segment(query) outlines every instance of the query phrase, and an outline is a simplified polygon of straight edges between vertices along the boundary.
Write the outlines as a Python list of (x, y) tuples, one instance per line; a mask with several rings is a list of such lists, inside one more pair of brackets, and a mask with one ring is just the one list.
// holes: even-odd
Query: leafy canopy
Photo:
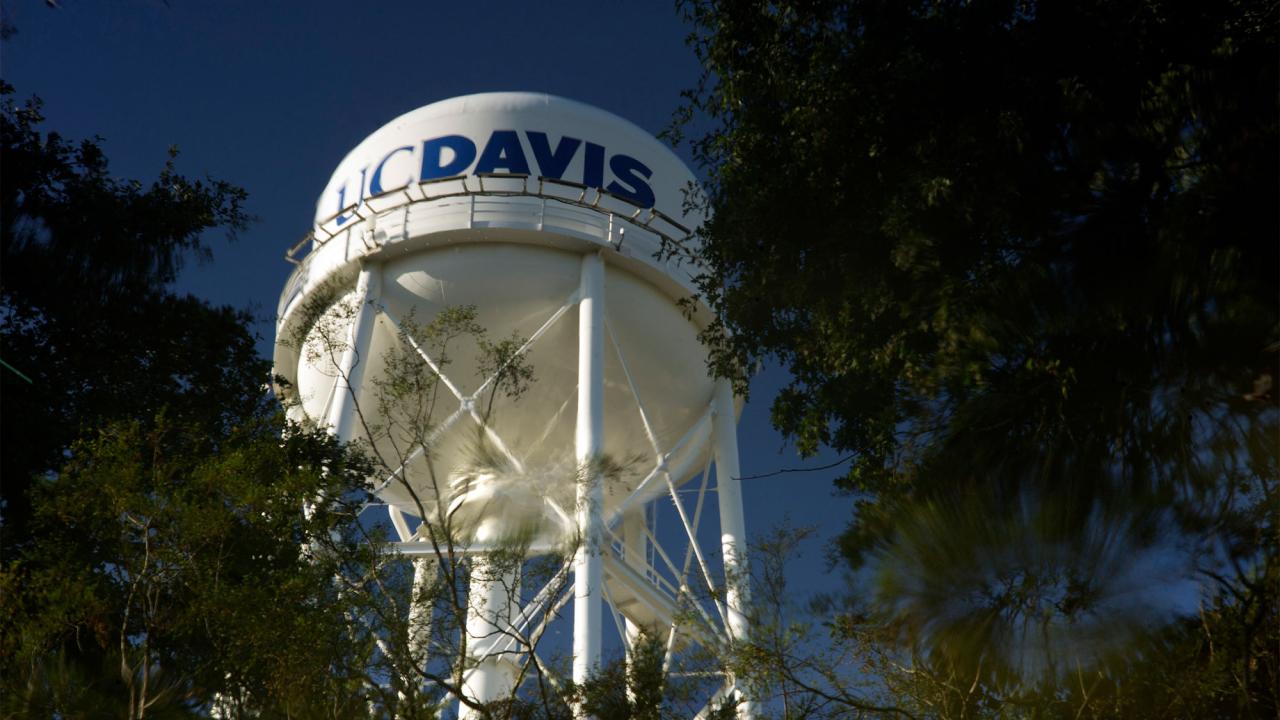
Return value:
[(856, 497), (856, 514), (839, 547), (854, 566), (874, 561), (883, 607), (912, 642), (931, 639), (1003, 678), (1028, 668), (1020, 659), (997, 651), (1043, 630), (1076, 632), (1135, 577), (1137, 550), (1181, 542), (1220, 569), (1225, 555), (1241, 563), (1229, 587), (1253, 581), (1274, 554), (1278, 417), (1274, 381), (1280, 341), (1277, 222), (1277, 4), (1268, 0), (1192, 4), (1165, 2), (895, 1), (730, 2), (691, 0), (680, 3), (705, 70), (676, 128), (708, 127), (690, 141), (706, 171), (703, 292), (721, 318), (707, 333), (719, 373), (736, 376), (763, 361), (780, 361), (793, 380), (773, 401), (772, 420), (806, 454), (827, 446), (851, 454), (851, 468), (836, 484)]
[(112, 177), (98, 139), (72, 143), (53, 132), (43, 133), (39, 100), (14, 103), (12, 86), (0, 82), (0, 337), (4, 362), (21, 372), (0, 371), (6, 421), (1, 428), (5, 542), (21, 542), (28, 513), (26, 493), (31, 477), (58, 469), (75, 439), (114, 418), (148, 419), (166, 406), (172, 416), (212, 420), (238, 417), (265, 402), (261, 389), (270, 367), (256, 352), (245, 313), (174, 294), (168, 289), (186, 259), (208, 255), (203, 233), (220, 227), (234, 234), (250, 221), (243, 209), (246, 192), (223, 181), (187, 179), (175, 170), (176, 149), (151, 186)]

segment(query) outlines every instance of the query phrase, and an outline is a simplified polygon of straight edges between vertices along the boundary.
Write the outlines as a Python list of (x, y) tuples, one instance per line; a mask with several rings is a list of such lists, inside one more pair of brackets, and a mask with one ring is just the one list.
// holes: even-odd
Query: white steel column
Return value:
[[(647, 578), (648, 560), (646, 553), (647, 545), (647, 504), (641, 504), (628, 512), (621, 521), (624, 561), (643, 577)], [(629, 675), (634, 666), (635, 656), (642, 633), (646, 631), (652, 632), (655, 628), (647, 627), (626, 617), (625, 622), (625, 641), (626, 661)], [(636, 701), (633, 690), (629, 683), (626, 689), (628, 700)]]
[[(356, 301), (360, 304), (347, 336), (347, 344), (339, 358), (328, 413), (324, 420), (328, 429), (341, 441), (348, 442), (356, 425), (354, 420), (355, 408), (354, 391), (359, 388), (364, 368), (368, 363), (360, 358), (360, 351), (356, 348), (362, 348), (367, 352), (375, 318), (370, 299), (380, 294), (381, 267), (364, 265), (358, 276), (355, 293)], [(304, 516), (309, 519), (314, 512), (315, 502), (306, 502), (303, 507)], [(307, 549), (310, 553), (314, 548), (308, 542)]]
[(580, 473), (577, 497), (576, 520), (582, 541), (575, 557), (574, 597), (573, 682), (581, 684), (598, 669), (601, 655), (603, 561), (601, 553), (603, 488), (598, 469), (598, 460), (603, 446), (604, 266), (600, 253), (591, 253), (583, 256), (581, 275), (579, 314), (578, 399), (575, 441), (576, 459)]
[(434, 604), (434, 588), (437, 570), (434, 560), (427, 558), (409, 558), (414, 568), (414, 573), (408, 617), (408, 647), (411, 660), (420, 669), (424, 670), (429, 656)]
[[(518, 573), (508, 560), (497, 566), (483, 554), (472, 558), (465, 630), (468, 656), (473, 664), (464, 676), (463, 691), (465, 696), (482, 704), (504, 700), (511, 697), (520, 668), (514, 663), (515, 651), (500, 652), (514, 632), (510, 623), (516, 610), (513, 598), (518, 596)], [(459, 720), (476, 720), (488, 716), (460, 703)]]
[[(340, 357), (328, 414), (324, 419), (329, 429), (340, 442), (349, 442), (358, 426), (355, 394), (361, 387), (363, 373), (368, 364), (368, 358), (361, 355), (369, 352), (376, 315), (370, 301), (379, 297), (381, 288), (381, 266), (377, 264), (362, 264), (354, 295), (358, 305), (347, 339), (348, 343)], [(308, 503), (304, 508), (304, 514), (309, 518), (314, 511), (312, 503)], [(330, 537), (336, 541), (338, 537), (338, 530), (330, 529)], [(315, 550), (309, 546), (308, 551)]]
[[(646, 553), (647, 546), (646, 531), (646, 505), (642, 504), (626, 514), (621, 523), (625, 562), (643, 576), (647, 576), (648, 559)], [(626, 642), (629, 658), (642, 631), (648, 629), (627, 618), (625, 627), (626, 633)]]
[[(425, 670), (429, 655), (434, 603), (435, 580), (437, 571), (434, 559), (418, 556), (409, 556), (408, 560), (414, 569), (408, 612), (408, 643), (409, 657), (415, 668), (409, 675), (419, 691), (422, 687), (415, 673)], [(388, 515), (401, 543), (411, 542), (413, 538), (401, 511), (395, 505), (387, 505)], [(404, 700), (405, 696), (402, 692), (399, 697)]]
[(348, 344), (341, 356), (327, 423), (339, 440), (349, 442), (358, 426), (354, 394), (360, 388), (364, 369), (369, 363), (369, 359), (360, 355), (369, 352), (376, 313), (372, 303), (380, 294), (381, 267), (364, 265), (361, 270), (357, 280), (355, 296), (359, 306), (351, 327)]
[[(749, 600), (748, 585), (748, 558), (746, 550), (745, 526), (732, 383), (721, 378), (716, 385), (714, 400), (714, 443), (723, 561), (726, 578), (726, 623), (730, 641), (735, 644), (745, 641), (749, 634), (747, 618), (744, 611)], [(739, 692), (738, 716), (744, 720), (754, 717), (754, 705), (743, 693)]]

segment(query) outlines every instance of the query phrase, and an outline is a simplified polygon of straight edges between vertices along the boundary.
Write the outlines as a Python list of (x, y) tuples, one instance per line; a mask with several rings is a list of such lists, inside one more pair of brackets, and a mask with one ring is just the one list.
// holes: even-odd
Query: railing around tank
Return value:
[[(687, 253), (691, 230), (656, 208), (641, 207), (625, 197), (604, 189), (564, 180), (507, 173), (482, 173), (429, 180), (370, 196), (327, 217), (286, 251), (284, 259), (297, 266), (287, 281), (278, 306), (278, 318), (307, 281), (309, 265), (315, 251), (336, 238), (359, 230), (362, 243), (371, 251), (393, 239), (404, 239), (442, 229), (496, 226), (565, 231), (604, 240), (621, 252), (624, 243), (643, 244), (645, 234), (652, 237), (652, 246), (646, 249), (655, 254), (660, 250)], [(526, 213), (520, 218), (520, 202), (512, 199), (527, 199)], [(632, 232), (635, 241), (625, 235), (628, 227)]]

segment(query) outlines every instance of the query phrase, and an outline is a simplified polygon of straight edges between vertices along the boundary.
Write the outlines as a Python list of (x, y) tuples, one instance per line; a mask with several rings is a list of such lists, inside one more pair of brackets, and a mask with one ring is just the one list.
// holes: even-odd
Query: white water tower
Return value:
[[(672, 152), (639, 127), (598, 109), (541, 93), (486, 93), (437, 102), (400, 116), (366, 138), (340, 163), (319, 200), (313, 232), (289, 254), (298, 265), (280, 298), (275, 363), (294, 418), (332, 428), (343, 440), (364, 440), (382, 461), (386, 475), (372, 478), (408, 557), (433, 557), (438, 546), (423, 541), (432, 524), (446, 518), (469, 530), (456, 551), (482, 566), (488, 551), (519, 527), (535, 529), (529, 552), (548, 552), (580, 537), (572, 563), (572, 592), (559, 597), (527, 587), (523, 604), (513, 581), (473, 574), (466, 631), (473, 634), (466, 692), (480, 703), (508, 695), (515, 681), (511, 635), (530, 632), (536, 615), (549, 619), (572, 597), (572, 679), (580, 683), (600, 664), (603, 633), (616, 630), (626, 644), (643, 627), (667, 640), (667, 653), (685, 642), (734, 643), (745, 638), (745, 549), (733, 390), (707, 373), (705, 349), (696, 338), (709, 310), (677, 304), (693, 292), (691, 265), (656, 258), (663, 239), (686, 242), (701, 218), (683, 208), (694, 176)], [(518, 337), (517, 361), (532, 368), (535, 377), (518, 399), (492, 393), (494, 370), (477, 347), (460, 346), (437, 358), (422, 330), (449, 308), (474, 308), (473, 322), (495, 339)], [(406, 355), (417, 359), (439, 379), (428, 437), (396, 426), (417, 411), (388, 404), (387, 379)], [(703, 548), (696, 538), (714, 462), (721, 547)], [(661, 511), (686, 542), (683, 564), (652, 525)], [(500, 461), (501, 470), (475, 470), (477, 437)], [(740, 691), (729, 676), (710, 704)], [(719, 591), (693, 598), (697, 585)], [(606, 473), (602, 459), (625, 470)]]

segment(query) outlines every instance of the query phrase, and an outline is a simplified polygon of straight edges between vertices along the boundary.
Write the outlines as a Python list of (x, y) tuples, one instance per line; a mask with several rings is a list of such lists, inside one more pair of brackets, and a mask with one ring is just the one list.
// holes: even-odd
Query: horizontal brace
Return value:
[[(478, 556), (499, 553), (508, 553), (518, 550), (523, 551), (527, 557), (551, 555), (569, 552), (572, 548), (561, 543), (541, 541), (532, 543), (527, 546), (489, 543), (474, 543), (447, 548), (443, 546), (439, 548), (441, 552), (451, 553), (455, 556)], [(384, 553), (389, 554), (396, 554), (408, 557), (437, 557), (437, 548), (431, 543), (416, 541), (387, 543)]]

